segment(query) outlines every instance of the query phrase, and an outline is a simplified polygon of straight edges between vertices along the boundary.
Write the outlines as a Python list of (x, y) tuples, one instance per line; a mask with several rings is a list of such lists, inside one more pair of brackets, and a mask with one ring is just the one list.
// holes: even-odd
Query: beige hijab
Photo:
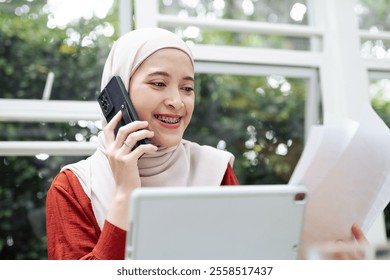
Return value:
[[(233, 167), (234, 158), (232, 154), (209, 146), (201, 146), (197, 144), (183, 139), (176, 147), (162, 147), (154, 154), (146, 154), (140, 158), (138, 164), (142, 187), (153, 186), (219, 186), (225, 173), (228, 163)], [(166, 30), (158, 28), (147, 28), (129, 32), (117, 40), (113, 45), (104, 67), (101, 86), (102, 90), (114, 75), (119, 75), (123, 81), (128, 81), (132, 75), (145, 59), (158, 50), (165, 48), (176, 48), (186, 53), (193, 63), (193, 56), (187, 45), (176, 35)], [(62, 170), (69, 169), (77, 176), (86, 194), (91, 200), (93, 210), (100, 228), (102, 228), (115, 191), (115, 183), (109, 163), (104, 153), (105, 149), (103, 131), (98, 135), (98, 147), (95, 153), (86, 159), (76, 163), (65, 166)], [(124, 83), (128, 91), (128, 82), (124, 82)]]

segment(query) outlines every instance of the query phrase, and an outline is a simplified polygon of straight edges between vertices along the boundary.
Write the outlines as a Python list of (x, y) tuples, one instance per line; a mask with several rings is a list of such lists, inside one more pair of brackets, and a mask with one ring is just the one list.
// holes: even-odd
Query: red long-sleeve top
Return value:
[[(99, 227), (93, 212), (91, 201), (85, 193), (77, 177), (70, 170), (65, 170), (57, 175), (53, 181), (47, 195), (46, 204), (46, 224), (48, 255), (48, 259), (99, 259), (103, 260), (124, 259), (126, 238), (126, 231), (117, 227), (106, 220), (102, 230)], [(229, 164), (223, 178), (221, 185), (238, 185), (239, 183), (230, 165)]]

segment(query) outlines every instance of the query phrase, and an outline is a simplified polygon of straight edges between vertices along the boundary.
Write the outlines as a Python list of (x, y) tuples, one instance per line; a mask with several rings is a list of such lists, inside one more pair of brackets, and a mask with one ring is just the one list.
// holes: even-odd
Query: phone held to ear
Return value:
[[(122, 118), (120, 122), (114, 130), (115, 135), (117, 135), (118, 129), (122, 126), (139, 119), (136, 111), (121, 79), (119, 76), (114, 76), (107, 85), (98, 96), (97, 99), (105, 118), (108, 124), (120, 109), (122, 112)], [(149, 139), (145, 138), (145, 139), (138, 141), (134, 148), (134, 149), (141, 144), (146, 144), (151, 143)]]

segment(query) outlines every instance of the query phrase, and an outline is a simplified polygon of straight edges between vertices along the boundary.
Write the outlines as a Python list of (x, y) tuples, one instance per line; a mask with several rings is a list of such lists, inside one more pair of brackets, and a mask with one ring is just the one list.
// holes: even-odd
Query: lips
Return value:
[(180, 122), (181, 118), (180, 116), (174, 115), (154, 115), (154, 117), (158, 119), (160, 121), (167, 124), (176, 124)]
[(182, 126), (181, 125), (182, 121), (181, 123), (182, 116), (174, 114), (155, 114), (154, 116), (158, 121), (161, 126), (168, 129), (177, 129)]

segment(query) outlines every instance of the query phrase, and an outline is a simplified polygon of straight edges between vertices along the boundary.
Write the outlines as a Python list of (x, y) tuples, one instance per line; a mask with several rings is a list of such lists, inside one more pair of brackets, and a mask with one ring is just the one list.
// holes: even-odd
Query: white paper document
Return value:
[(311, 131), (302, 155), (290, 180), (289, 184), (303, 184), (308, 188), (309, 194), (303, 235), (302, 246), (340, 240), (351, 240), (351, 225), (355, 223), (360, 224), (365, 234), (390, 201), (390, 130), (371, 107), (367, 107), (365, 114), (359, 121), (339, 118), (332, 116), (325, 116), (324, 126), (314, 126)]

